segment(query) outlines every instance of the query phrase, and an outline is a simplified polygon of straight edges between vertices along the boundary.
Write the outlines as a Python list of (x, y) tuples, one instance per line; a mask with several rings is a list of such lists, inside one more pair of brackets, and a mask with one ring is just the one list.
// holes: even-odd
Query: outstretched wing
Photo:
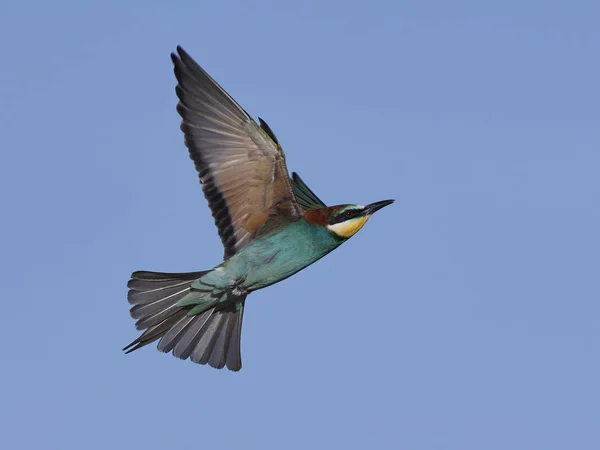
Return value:
[(292, 184), (293, 192), (295, 196), (297, 202), (301, 207), (304, 211), (308, 211), (322, 208), (327, 207), (308, 187), (300, 177), (295, 171), (292, 175)]
[(287, 170), (283, 150), (265, 130), (260, 127), (181, 47), (177, 47), (178, 55), (172, 54), (175, 75), (178, 81), (176, 92), (179, 99), (177, 109), (183, 120), (181, 126), (190, 155), (195, 165), (225, 250), (225, 259), (229, 258), (259, 234), (265, 223), (271, 220), (270, 229), (301, 218), (302, 211), (295, 200)]

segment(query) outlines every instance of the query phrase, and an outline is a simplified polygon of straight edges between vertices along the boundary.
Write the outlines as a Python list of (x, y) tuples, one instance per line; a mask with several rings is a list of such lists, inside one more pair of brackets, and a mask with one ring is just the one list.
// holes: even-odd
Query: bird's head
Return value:
[(365, 206), (352, 204), (346, 205), (340, 205), (329, 208), (329, 213), (327, 220), (326, 228), (332, 233), (338, 237), (344, 239), (348, 239), (359, 231), (368, 220), (373, 213), (386, 206), (392, 204), (395, 200), (385, 200), (370, 204)]

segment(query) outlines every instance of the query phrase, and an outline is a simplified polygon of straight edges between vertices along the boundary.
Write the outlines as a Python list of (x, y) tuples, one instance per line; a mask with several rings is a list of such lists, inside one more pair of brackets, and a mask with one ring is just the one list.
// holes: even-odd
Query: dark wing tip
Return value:
[(188, 59), (188, 60), (192, 59), (186, 51), (179, 45), (177, 45), (176, 49), (176, 53), (174, 52), (171, 53), (171, 58), (173, 61), (178, 60), (186, 61), (183, 60)]
[(267, 134), (276, 145), (280, 145), (279, 142), (274, 133), (268, 124), (262, 118), (258, 117), (260, 126)]
[(191, 59), (191, 58), (187, 52), (179, 45), (177, 45), (176, 50), (177, 53), (173, 52), (172, 51), (170, 55), (172, 60), (175, 65), (178, 61), (182, 61), (185, 59), (183, 58)]
[(174, 66), (174, 72), (176, 77), (178, 81), (181, 81), (181, 77), (184, 75), (184, 71), (190, 71), (193, 73), (198, 71), (204, 72), (188, 53), (179, 46), (177, 46), (177, 54), (173, 52), (171, 54), (171, 59)]
[(183, 63), (183, 65), (191, 69), (199, 70), (204, 73), (204, 71), (198, 64), (181, 46), (177, 46), (178, 59)]

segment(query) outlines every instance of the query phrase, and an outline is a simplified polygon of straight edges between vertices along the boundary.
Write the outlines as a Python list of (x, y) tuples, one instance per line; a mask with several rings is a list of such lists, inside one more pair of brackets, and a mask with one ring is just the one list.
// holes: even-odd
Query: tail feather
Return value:
[(134, 305), (129, 311), (133, 319), (142, 319), (152, 317), (158, 314), (173, 305), (173, 298), (175, 297), (180, 298), (189, 292), (189, 288), (187, 286), (185, 289), (177, 288), (180, 290), (175, 293), (155, 301), (151, 303)]
[[(184, 285), (201, 277), (209, 271), (204, 271), (184, 273), (166, 273), (143, 271), (138, 271), (133, 273), (131, 278), (128, 283), (128, 287), (130, 290), (128, 298), (136, 292), (142, 294), (147, 295), (158, 290), (175, 286)], [(135, 302), (131, 302), (129, 303), (136, 304)]]
[(133, 290), (129, 290), (128, 299), (129, 303), (141, 307), (151, 305), (169, 298), (169, 297), (180, 294), (183, 291), (189, 290), (189, 281), (183, 281), (172, 286), (150, 289), (145, 291)]
[(226, 309), (222, 310), (217, 314), (211, 316), (210, 323), (207, 322), (206, 327), (201, 330), (201, 335), (197, 345), (191, 355), (191, 361), (201, 364), (208, 364), (213, 367), (218, 368), (229, 367), (241, 367), (240, 341), (241, 321), (243, 314), (243, 305), (238, 309), (235, 305), (231, 305)]
[(162, 337), (158, 345), (158, 350), (162, 352), (167, 353), (171, 352), (181, 337), (185, 329), (188, 324), (197, 318), (186, 314), (181, 317)]
[(193, 320), (186, 327), (181, 336), (177, 338), (176, 344), (173, 350), (173, 355), (181, 359), (187, 359), (199, 342), (199, 335), (207, 322), (214, 313), (214, 307), (192, 318)]
[[(198, 344), (192, 353), (192, 361), (201, 364), (207, 364), (209, 358), (204, 356), (207, 354), (210, 355), (214, 347), (216, 339), (218, 335), (219, 327), (220, 323), (223, 318), (223, 314), (212, 315), (208, 320), (200, 334)], [(200, 357), (195, 357), (195, 355), (200, 355)]]
[(216, 367), (224, 367), (226, 363), (230, 342), (236, 322), (235, 317), (238, 311), (231, 310), (224, 314), (225, 317), (222, 321), (217, 339), (210, 355), (209, 364)]
[[(140, 271), (133, 273), (129, 284), (128, 301), (133, 305), (130, 311), (133, 318), (137, 319), (136, 326), (137, 330), (146, 330), (135, 340), (122, 350), (129, 353), (160, 339), (158, 349), (163, 352), (171, 352), (180, 359), (190, 358), (194, 363), (207, 364), (219, 369), (226, 366), (231, 370), (236, 371), (241, 369), (240, 337), (245, 296), (234, 298), (232, 302), (222, 305), (211, 301), (206, 302), (207, 309), (195, 315), (188, 315), (197, 303), (178, 303), (191, 292), (191, 284), (208, 272), (176, 273), (164, 273)], [(210, 295), (210, 291), (200, 292), (192, 291), (200, 296)]]
[(126, 354), (130, 353), (155, 341), (160, 338), (172, 327), (175, 322), (174, 320), (167, 320), (156, 326), (151, 327), (146, 330), (135, 340), (122, 349)]
[(227, 367), (241, 367), (242, 364), (241, 359), (241, 333), (243, 314), (244, 304), (243, 301), (234, 317), (229, 319), (234, 322), (230, 340), (226, 352), (226, 363)]

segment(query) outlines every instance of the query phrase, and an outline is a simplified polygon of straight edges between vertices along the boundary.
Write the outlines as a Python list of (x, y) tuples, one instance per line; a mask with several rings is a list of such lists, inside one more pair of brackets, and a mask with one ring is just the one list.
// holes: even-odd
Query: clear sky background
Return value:
[[(306, 2), (6, 1), (0, 6), (0, 69), (1, 323), (0, 444), (5, 449), (304, 449), (311, 448), (443, 450), (600, 449), (600, 7), (597, 1), (465, 1)], [(243, 370), (238, 373), (211, 369), (156, 352), (155, 345), (126, 356), (119, 350), (137, 336), (126, 299), (126, 283), (132, 270), (194, 271), (220, 264), (223, 251), (180, 132), (170, 54), (179, 43), (252, 114), (268, 120), (288, 154), (288, 162), (327, 203), (364, 203), (395, 197), (396, 203), (377, 214), (359, 234), (328, 257), (298, 275), (249, 298), (242, 335)]]

